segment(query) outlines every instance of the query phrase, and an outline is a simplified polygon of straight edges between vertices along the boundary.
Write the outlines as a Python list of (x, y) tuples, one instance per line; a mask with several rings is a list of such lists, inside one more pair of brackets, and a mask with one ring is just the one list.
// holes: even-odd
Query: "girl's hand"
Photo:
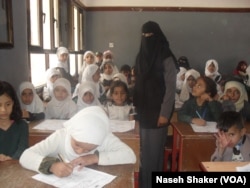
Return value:
[(59, 177), (66, 177), (72, 174), (74, 166), (70, 163), (58, 162), (54, 163), (53, 163), (50, 168), (50, 172), (51, 172), (55, 175)]
[(205, 93), (201, 95), (201, 99), (204, 101), (212, 101), (213, 100), (209, 94)]
[(27, 110), (23, 109), (22, 112), (22, 117), (25, 118), (31, 118), (29, 116), (29, 112)]
[(0, 161), (5, 161), (13, 159), (9, 156), (2, 154), (0, 154)]
[(206, 121), (204, 119), (198, 118), (193, 118), (192, 121), (192, 123), (197, 125), (200, 126), (205, 126), (206, 125)]
[(99, 157), (95, 154), (91, 154), (83, 156), (82, 156), (75, 159), (70, 162), (74, 165), (72, 166), (79, 166), (78, 170), (80, 170), (84, 167), (90, 165), (98, 163), (99, 159)]

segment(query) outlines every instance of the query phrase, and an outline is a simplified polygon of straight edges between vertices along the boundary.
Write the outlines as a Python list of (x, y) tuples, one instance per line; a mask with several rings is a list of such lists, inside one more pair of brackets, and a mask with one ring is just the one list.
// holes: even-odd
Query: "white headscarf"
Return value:
[(84, 71), (82, 75), (82, 80), (81, 82), (85, 81), (89, 81), (94, 83), (95, 84), (98, 96), (98, 98), (105, 92), (104, 90), (101, 94), (100, 91), (100, 82), (98, 81), (99, 82), (94, 82), (93, 77), (93, 76), (99, 68), (96, 64), (92, 64), (88, 66), (87, 66)]
[[(57, 52), (56, 52), (58, 59), (62, 53), (63, 55), (64, 53), (69, 54), (69, 52), (67, 48), (63, 47), (58, 47)], [(57, 67), (61, 67), (64, 68), (67, 73), (69, 72), (68, 64), (67, 60), (66, 62), (62, 62), (58, 61)]]
[[(18, 94), (21, 107), (21, 108), (26, 110), (30, 112), (31, 113), (39, 113), (44, 112), (44, 106), (42, 101), (38, 95), (37, 94), (34, 86), (31, 82), (25, 81), (26, 82), (22, 82), (19, 87), (19, 92)], [(33, 93), (34, 97), (33, 100), (30, 105), (26, 105), (22, 102), (21, 98), (22, 92), (26, 89), (31, 89)]]
[(46, 83), (48, 91), (50, 96), (53, 96), (53, 84), (50, 79), (53, 77), (51, 76), (58, 75), (60, 78), (61, 76), (61, 75), (59, 71), (55, 68), (49, 68), (48, 70), (47, 68), (46, 75)]
[[(89, 81), (85, 81), (81, 83), (79, 87), (77, 103), (78, 109), (78, 111), (82, 110), (84, 108), (91, 106), (96, 106), (101, 105), (101, 104), (98, 99), (98, 94), (96, 90), (96, 87), (94, 83)], [(82, 98), (86, 92), (91, 92), (94, 97), (94, 99), (92, 103), (90, 104), (85, 103), (82, 99)]]
[(63, 78), (58, 78), (55, 82), (53, 86), (54, 90), (57, 86), (61, 86), (63, 87), (67, 90), (68, 94), (67, 98), (65, 100), (61, 101), (57, 100), (54, 95), (51, 100), (47, 105), (46, 110), (46, 119), (68, 119), (72, 117), (77, 111), (77, 106), (73, 100), (71, 98), (71, 87), (70, 83), (67, 79)]
[(185, 101), (189, 99), (190, 95), (191, 91), (192, 93), (192, 88), (190, 88), (187, 80), (189, 76), (193, 76), (196, 80), (199, 76), (200, 78), (200, 73), (194, 69), (189, 69), (185, 74), (185, 80), (184, 80), (180, 95), (180, 100), (184, 102)]
[(176, 82), (176, 88), (179, 90), (181, 90), (182, 86), (184, 82), (181, 78), (181, 76), (187, 72), (187, 69), (183, 67), (179, 67), (180, 71), (177, 73)]
[[(205, 70), (205, 74), (206, 76), (212, 78), (215, 82), (215, 80), (218, 76), (222, 76), (221, 75), (218, 71), (219, 70), (218, 63), (216, 60), (212, 59), (208, 60), (206, 63)], [(215, 67), (215, 71), (211, 73), (212, 72), (208, 71), (208, 67), (213, 63)]]
[[(110, 132), (109, 120), (107, 115), (103, 109), (101, 107), (97, 106), (90, 106), (92, 107), (85, 108), (79, 112), (69, 120), (64, 123), (64, 125), (66, 129), (65, 148), (66, 154), (68, 159), (74, 159), (83, 155), (79, 155), (75, 153), (71, 145), (71, 137), (75, 139), (76, 141), (81, 142), (98, 145), (99, 146), (103, 143), (105, 139)], [(93, 151), (83, 154), (85, 155), (90, 154), (95, 152)]]
[(237, 81), (230, 81), (226, 82), (224, 90), (224, 96), (226, 93), (227, 89), (229, 89), (233, 87), (237, 88), (239, 90), (240, 94), (240, 96), (237, 102), (234, 103), (235, 107), (236, 107), (236, 111), (239, 112), (244, 106), (244, 101), (248, 101), (248, 96), (244, 85)]

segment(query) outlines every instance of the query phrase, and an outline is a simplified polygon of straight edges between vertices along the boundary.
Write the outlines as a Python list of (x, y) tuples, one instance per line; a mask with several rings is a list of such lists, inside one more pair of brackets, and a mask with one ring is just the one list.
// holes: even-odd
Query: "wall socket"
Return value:
[(112, 42), (109, 43), (109, 48), (114, 48), (114, 43)]

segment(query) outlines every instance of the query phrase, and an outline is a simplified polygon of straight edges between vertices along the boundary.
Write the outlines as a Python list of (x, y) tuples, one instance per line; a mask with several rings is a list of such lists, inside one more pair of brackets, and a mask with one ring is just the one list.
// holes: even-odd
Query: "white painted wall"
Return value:
[(214, 8), (250, 8), (250, 0), (81, 0), (83, 4), (87, 7), (113, 7), (111, 6), (118, 7), (168, 7), (197, 7), (205, 8), (203, 7)]

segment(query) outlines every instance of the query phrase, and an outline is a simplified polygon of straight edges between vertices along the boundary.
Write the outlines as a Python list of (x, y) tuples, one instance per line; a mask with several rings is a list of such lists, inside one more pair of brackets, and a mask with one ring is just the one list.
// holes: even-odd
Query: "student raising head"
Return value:
[(222, 111), (221, 103), (219, 101), (215, 100), (214, 99), (214, 98), (217, 94), (216, 84), (211, 78), (204, 76), (200, 76), (197, 80), (192, 90), (192, 95), (193, 97), (187, 100), (180, 109), (177, 113), (178, 122), (179, 121), (189, 123), (193, 123), (197, 125), (204, 126), (206, 123), (206, 121), (217, 121)]

